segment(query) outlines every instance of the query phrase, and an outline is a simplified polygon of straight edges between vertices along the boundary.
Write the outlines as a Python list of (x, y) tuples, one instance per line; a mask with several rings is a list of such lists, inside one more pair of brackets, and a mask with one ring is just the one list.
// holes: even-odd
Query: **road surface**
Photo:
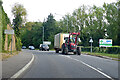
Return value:
[(32, 52), (35, 57), (35, 59), (33, 63), (29, 69), (23, 74), (22, 73), (22, 78), (82, 78), (106, 78), (111, 79), (118, 78), (118, 62), (113, 60), (106, 59), (93, 56), (87, 55), (77, 55), (71, 54), (65, 55), (58, 53), (53, 52), (55, 51), (47, 51), (31, 50), (27, 50), (25, 51)]

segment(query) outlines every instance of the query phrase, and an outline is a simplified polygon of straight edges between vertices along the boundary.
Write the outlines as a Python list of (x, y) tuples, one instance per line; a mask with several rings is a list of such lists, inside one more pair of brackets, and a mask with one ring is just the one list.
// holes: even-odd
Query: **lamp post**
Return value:
[(104, 29), (104, 34), (105, 32), (104, 36), (105, 40), (108, 36), (107, 33), (107, 29)]
[[(42, 26), (43, 30), (42, 42), (43, 41), (44, 43), (44, 26)], [(42, 21), (45, 22), (45, 19)], [(39, 22), (41, 21), (39, 20), (38, 20)]]
[(43, 27), (43, 43), (44, 41), (44, 25)]
[(67, 34), (68, 32), (68, 21), (69, 21), (67, 17)]

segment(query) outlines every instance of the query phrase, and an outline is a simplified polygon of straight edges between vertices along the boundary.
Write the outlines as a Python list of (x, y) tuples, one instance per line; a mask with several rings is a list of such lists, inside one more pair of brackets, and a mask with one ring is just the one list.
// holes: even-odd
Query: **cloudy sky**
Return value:
[[(56, 20), (58, 20), (62, 18), (62, 15), (64, 15), (68, 13), (70, 13), (70, 14), (76, 9), (77, 9), (84, 4), (85, 5), (93, 6), (91, 5), (101, 6), (105, 3), (103, 2), (108, 3), (117, 2), (117, 0), (3, 0), (3, 7), (5, 11), (8, 15), (8, 16), (12, 21), (13, 17), (13, 14), (12, 16), (11, 10), (13, 6), (15, 3), (19, 3), (23, 5), (26, 8), (27, 12), (27, 21), (40, 21), (38, 20), (43, 21), (45, 17), (46, 19), (47, 17), (51, 12), (53, 14)], [(60, 15), (55, 15), (55, 13), (58, 14)]]

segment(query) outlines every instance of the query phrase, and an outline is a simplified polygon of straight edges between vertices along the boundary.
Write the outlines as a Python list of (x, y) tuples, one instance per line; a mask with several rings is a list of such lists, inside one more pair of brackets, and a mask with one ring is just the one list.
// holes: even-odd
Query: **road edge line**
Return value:
[(31, 65), (34, 60), (34, 55), (32, 53), (32, 58), (29, 63), (28, 63), (20, 70), (11, 77), (12, 78), (18, 78), (18, 76), (19, 76)]
[(96, 71), (109, 79), (114, 80), (113, 78), (101, 71), (90, 65), (80, 60), (79, 60), (72, 58), (70, 58), (76, 61), (80, 62), (90, 68)]
[(85, 65), (90, 68), (96, 71), (109, 79), (114, 80), (113, 78), (101, 71), (90, 65), (80, 60), (70, 57), (62, 56), (76, 61), (77, 61), (83, 64), (84, 65)]

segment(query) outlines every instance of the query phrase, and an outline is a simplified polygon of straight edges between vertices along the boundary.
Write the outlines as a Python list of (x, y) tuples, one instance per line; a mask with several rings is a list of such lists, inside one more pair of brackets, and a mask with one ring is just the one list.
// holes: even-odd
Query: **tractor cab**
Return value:
[(80, 33), (69, 33), (69, 38), (65, 40), (67, 41), (65, 41), (68, 48), (69, 52), (75, 52), (77, 47), (78, 38), (77, 38)]

